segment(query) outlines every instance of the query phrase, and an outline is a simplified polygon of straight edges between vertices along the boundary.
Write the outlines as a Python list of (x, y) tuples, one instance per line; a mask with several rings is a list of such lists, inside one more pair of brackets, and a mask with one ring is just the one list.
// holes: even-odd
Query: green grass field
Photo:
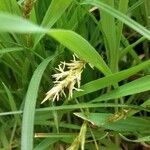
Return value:
[(0, 0), (0, 150), (146, 150), (150, 149), (150, 50), (150, 0), (6, 0)]

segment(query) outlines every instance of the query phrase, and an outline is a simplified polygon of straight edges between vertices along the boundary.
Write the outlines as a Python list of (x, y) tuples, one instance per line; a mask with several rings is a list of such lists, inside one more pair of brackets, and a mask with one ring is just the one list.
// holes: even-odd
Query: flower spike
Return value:
[[(85, 62), (78, 60), (77, 62), (75, 55), (73, 55), (73, 59), (70, 63), (62, 62), (57, 66), (59, 67), (55, 69), (59, 72), (51, 76), (56, 80), (52, 83), (54, 83), (54, 87), (46, 93), (46, 97), (44, 99), (41, 103), (41, 104), (48, 100), (53, 100), (53, 101), (57, 100), (58, 101), (60, 97), (60, 95), (64, 95), (66, 97), (65, 89), (69, 90), (68, 91), (68, 97), (71, 98), (72, 98), (74, 89), (75, 90), (78, 91), (83, 91), (80, 89), (81, 75), (81, 74), (85, 65)], [(77, 87), (74, 86), (78, 85), (77, 86)]]

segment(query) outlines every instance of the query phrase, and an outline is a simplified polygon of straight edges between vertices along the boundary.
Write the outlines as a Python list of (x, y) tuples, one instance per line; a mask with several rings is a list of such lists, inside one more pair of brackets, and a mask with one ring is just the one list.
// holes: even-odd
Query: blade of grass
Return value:
[[(132, 47), (130, 51), (129, 52), (129, 53), (137, 63), (141, 63), (141, 60), (138, 55), (134, 50)], [(131, 45), (130, 44), (126, 37), (122, 36), (122, 44), (125, 46), (123, 47), (127, 47)], [(145, 38), (144, 36), (143, 38)]]
[(140, 5), (144, 3), (144, 0), (139, 0), (136, 2), (130, 7), (129, 8), (127, 13), (130, 13), (140, 6)]
[[(110, 15), (104, 11), (102, 10), (100, 13), (101, 17), (100, 24), (101, 22), (101, 27), (105, 43), (105, 47), (107, 52), (107, 59), (109, 63), (110, 68), (113, 73), (117, 71), (118, 69), (118, 52), (119, 52), (117, 48), (116, 47), (117, 42), (116, 39), (116, 27), (114, 17)], [(104, 3), (113, 7), (114, 7), (114, 0), (110, 0), (108, 1), (104, 1)], [(111, 27), (110, 29), (110, 25), (111, 23)], [(115, 53), (115, 58), (114, 56)]]
[[(52, 0), (51, 4), (50, 4), (49, 8), (48, 8), (46, 13), (41, 24), (44, 27), (51, 28), (55, 23), (61, 16), (65, 11), (70, 4), (71, 4), (72, 0)], [(45, 34), (41, 34), (40, 36), (40, 34), (36, 36), (35, 38), (34, 49), (36, 46), (44, 35)]]
[(111, 73), (110, 70), (102, 58), (94, 48), (83, 38), (79, 35), (72, 31), (66, 30), (58, 30), (52, 29), (54, 30), (50, 30), (48, 34), (49, 35), (58, 41), (69, 49), (76, 54), (77, 54), (78, 57), (80, 57), (80, 59), (85, 61), (91, 64), (96, 67), (106, 75), (107, 75)]
[(59, 140), (59, 138), (57, 139), (56, 137), (55, 139), (45, 138), (46, 139), (42, 140), (43, 141), (39, 143), (34, 149), (35, 150), (43, 150), (48, 149), (50, 145), (51, 145)]
[(134, 67), (130, 68), (126, 70), (121, 71), (117, 73), (112, 74), (106, 77), (100, 78), (101, 79), (94, 80), (81, 86), (81, 89), (84, 91), (75, 92), (73, 97), (75, 98), (81, 96), (82, 96), (89, 93), (94, 92), (108, 86), (115, 84), (115, 83), (127, 78), (148, 67), (149, 65), (150, 67), (150, 60), (146, 61)]
[(106, 101), (112, 99), (119, 98), (125, 96), (139, 93), (143, 92), (148, 91), (150, 90), (150, 75), (147, 75), (139, 79), (133, 81), (121, 86), (118, 88), (112, 91), (101, 96), (96, 98), (97, 99), (95, 99), (90, 102), (95, 102)]
[(120, 59), (127, 53), (131, 50), (132, 50), (133, 46), (134, 47), (145, 40), (145, 37), (142, 37), (140, 38), (135, 42), (128, 46), (124, 49), (120, 51)]
[(146, 142), (150, 141), (150, 136), (144, 136), (139, 138), (135, 140), (132, 140), (127, 138), (123, 135), (121, 133), (118, 135), (120, 135), (122, 139), (126, 140), (124, 141), (133, 142)]
[[(0, 19), (4, 19), (4, 23), (0, 22), (0, 31), (5, 32), (17, 32), (21, 33), (34, 32), (39, 32), (43, 33), (47, 32), (47, 34), (54, 38), (68, 48), (75, 53), (84, 60), (90, 63), (96, 67), (106, 75), (110, 74), (111, 72), (110, 70), (102, 58), (90, 44), (83, 38), (79, 35), (72, 31), (66, 30), (51, 30), (47, 31), (47, 29), (42, 28), (27, 21), (16, 16), (0, 14)], [(11, 22), (11, 27), (9, 26), (10, 24)], [(79, 44), (80, 42), (80, 46)], [(96, 59), (93, 59), (94, 58)]]
[(9, 141), (6, 134), (6, 128), (3, 126), (1, 126), (0, 129), (0, 139), (2, 146), (4, 149), (8, 149), (9, 145)]
[(94, 5), (98, 7), (102, 10), (108, 13), (124, 23), (139, 33), (145, 37), (150, 40), (150, 31), (148, 30), (144, 27), (135, 21), (131, 19), (127, 16), (123, 14), (111, 7), (97, 0), (86, 0), (81, 4), (87, 4)]
[[(12, 111), (16, 111), (17, 109), (16, 103), (15, 102), (13, 96), (7, 86), (2, 82), (2, 86), (3, 85), (5, 90), (8, 97), (8, 102)], [(14, 117), (16, 121), (18, 124), (19, 126), (21, 122), (19, 115), (18, 117), (18, 115), (14, 115)]]
[[(120, 44), (122, 33), (123, 27), (123, 23), (119, 21), (117, 25), (118, 29), (117, 27), (117, 45), (118, 46), (115, 48), (119, 50)], [(127, 12), (129, 0), (123, 0), (125, 1), (120, 0), (119, 3), (119, 9), (118, 10), (124, 14)]]
[(42, 76), (48, 64), (53, 58), (52, 56), (43, 61), (37, 68), (33, 74), (32, 78), (28, 87), (28, 89), (25, 100), (25, 104), (23, 112), (22, 129), (21, 135), (22, 133), (21, 140), (21, 150), (33, 150), (33, 137), (34, 121), (34, 117), (36, 101), (37, 96), (38, 92), (38, 90)]
[(22, 51), (24, 49), (21, 47), (13, 47), (11, 48), (6, 48), (0, 49), (0, 54), (3, 54), (11, 52)]
[[(112, 118), (109, 117), (112, 117), (112, 114), (108, 113), (91, 113), (84, 115), (86, 114), (80, 113), (73, 113), (77, 116), (83, 119), (84, 120), (88, 121), (95, 125), (99, 127), (104, 127), (104, 128), (116, 131), (132, 132), (135, 131), (143, 131), (148, 129), (149, 127), (150, 120), (149, 122), (148, 120), (136, 117), (128, 117), (125, 119), (123, 119), (123, 118), (117, 121), (112, 122), (108, 120)], [(135, 123), (136, 121), (136, 125)], [(134, 123), (134, 127), (133, 125)]]
[(17, 15), (21, 14), (21, 12), (18, 5), (16, 0), (9, 0), (6, 2), (5, 0), (1, 0), (0, 3), (0, 10), (11, 13), (12, 14), (19, 14)]
[[(89, 103), (91, 104), (87, 103), (82, 103), (78, 104), (70, 105), (57, 106), (53, 107), (41, 108), (35, 109), (36, 112), (43, 112), (57, 110), (71, 110), (85, 108), (93, 108), (108, 107), (115, 107), (130, 108), (140, 110), (147, 111), (145, 112), (150, 112), (150, 110), (141, 106), (134, 105), (118, 104), (117, 105), (113, 103), (106, 103), (108, 104), (104, 103), (106, 104), (101, 103), (93, 104)], [(15, 111), (13, 112), (4, 112), (0, 113), (0, 116), (12, 115), (17, 114), (21, 114), (24, 112), (22, 111)]]
[(148, 0), (144, 0), (145, 12), (146, 17), (145, 15), (146, 19), (147, 28), (150, 30), (150, 9), (149, 11), (150, 5), (150, 1)]
[(34, 24), (20, 17), (13, 15), (4, 13), (0, 13), (0, 20), (4, 20), (2, 21), (0, 21), (0, 32), (12, 32), (25, 33), (29, 32), (36, 33), (44, 33), (48, 30), (46, 29), (45, 29)]

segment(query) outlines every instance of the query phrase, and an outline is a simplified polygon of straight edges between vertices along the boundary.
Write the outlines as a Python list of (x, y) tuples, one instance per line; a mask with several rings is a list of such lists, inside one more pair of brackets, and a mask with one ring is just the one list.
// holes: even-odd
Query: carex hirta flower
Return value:
[(70, 63), (62, 62), (60, 63), (56, 69), (59, 72), (51, 76), (54, 78), (54, 87), (51, 89), (46, 93), (46, 97), (44, 99), (41, 103), (43, 103), (48, 100), (53, 100), (53, 101), (57, 100), (58, 101), (60, 97), (60, 96), (64, 95), (66, 98), (66, 91), (68, 94), (68, 98), (72, 98), (74, 89), (75, 90), (77, 91), (81, 91), (80, 86), (81, 78), (81, 74), (85, 65), (85, 62), (80, 60), (76, 60), (75, 55), (73, 55), (73, 59)]

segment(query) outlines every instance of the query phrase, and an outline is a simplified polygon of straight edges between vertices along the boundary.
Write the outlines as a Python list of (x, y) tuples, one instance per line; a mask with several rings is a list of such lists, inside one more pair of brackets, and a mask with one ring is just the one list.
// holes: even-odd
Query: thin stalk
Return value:
[[(145, 20), (147, 28), (148, 29), (150, 30), (150, 8), (149, 10), (150, 6), (150, 1), (148, 0), (144, 0), (145, 14)], [(149, 41), (146, 40), (144, 43), (144, 49), (145, 57), (148, 61), (150, 55), (149, 52)]]
[(120, 52), (120, 59), (131, 50), (133, 49), (131, 48), (133, 48), (142, 42), (147, 38), (144, 37), (142, 37), (135, 42), (128, 46), (124, 49), (121, 51)]

